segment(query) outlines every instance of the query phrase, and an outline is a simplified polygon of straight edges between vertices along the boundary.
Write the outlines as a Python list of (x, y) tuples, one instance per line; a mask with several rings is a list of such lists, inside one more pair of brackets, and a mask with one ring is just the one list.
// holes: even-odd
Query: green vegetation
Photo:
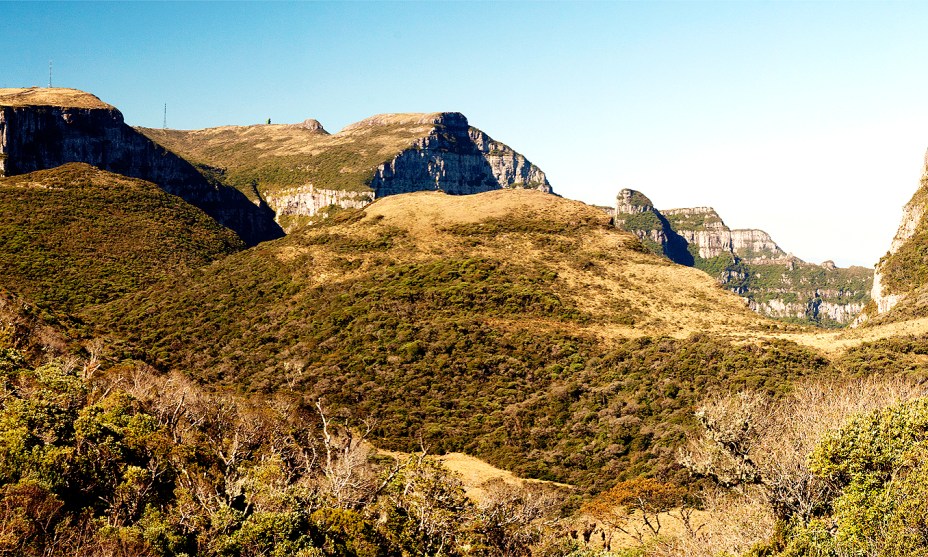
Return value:
[(619, 217), (622, 221), (622, 229), (634, 232), (642, 231), (647, 232), (654, 230), (663, 231), (662, 223), (657, 215), (650, 210), (645, 212), (619, 215)]
[[(267, 243), (84, 314), (100, 329), (123, 338), (123, 357), (139, 357), (166, 369), (185, 369), (197, 380), (264, 393), (291, 390), (314, 400), (320, 396), (340, 412), (376, 420), (371, 439), (385, 448), (412, 452), (422, 443), (435, 452), (463, 451), (525, 476), (563, 481), (594, 489), (647, 472), (674, 474), (673, 448), (693, 426), (691, 405), (712, 390), (748, 387), (783, 393), (794, 378), (824, 370), (828, 362), (794, 344), (777, 342), (745, 346), (703, 334), (684, 339), (648, 338), (604, 343), (584, 328), (593, 324), (633, 324), (648, 319), (632, 303), (616, 303), (595, 315), (578, 303), (585, 297), (567, 291), (561, 269), (601, 276), (620, 259), (583, 246), (591, 235), (609, 233), (602, 215), (594, 211), (558, 220), (516, 215), (470, 223), (446, 224), (440, 245), (449, 252), (424, 259), (417, 239), (361, 211), (344, 211), (284, 239)], [(523, 240), (543, 251), (541, 257), (502, 257), (502, 244)]]
[(711, 209), (707, 209), (704, 211), (697, 211), (693, 209), (678, 209), (680, 210), (663, 211), (662, 213), (675, 231), (685, 230), (702, 231), (724, 227), (724, 223), (717, 213)]
[(809, 456), (810, 471), (834, 490), (826, 504), (809, 518), (790, 517), (776, 537), (756, 554), (789, 557), (807, 556), (879, 555), (889, 557), (925, 555), (928, 550), (925, 516), (928, 509), (928, 470), (924, 461), (928, 450), (928, 399), (919, 398), (855, 416), (839, 428), (828, 433)]
[(739, 261), (730, 254), (723, 254), (709, 258), (704, 258), (700, 257), (698, 247), (693, 244), (688, 246), (694, 260), (694, 266), (720, 281), (727, 287), (737, 293), (739, 291), (734, 288), (731, 288), (728, 282), (728, 274), (737, 272)]
[(33, 301), (47, 312), (69, 312), (94, 304), (108, 301), (153, 283), (166, 275), (179, 273), (241, 249), (243, 245), (235, 234), (219, 225), (200, 210), (148, 183), (107, 173), (82, 164), (69, 164), (58, 168), (0, 180), (0, 284)]
[[(913, 292), (928, 283), (928, 227), (925, 227), (924, 219), (917, 226), (916, 230), (912, 237), (901, 245), (895, 253), (884, 256), (879, 263), (881, 274), (881, 283), (885, 292), (891, 294), (908, 293)], [(928, 189), (928, 185), (923, 184), (920, 192)]]
[(311, 408), (282, 395), (258, 401), (200, 388), (180, 378), (159, 376), (142, 364), (128, 361), (104, 369), (94, 357), (74, 365), (55, 361), (34, 368), (15, 348), (0, 346), (0, 554), (33, 557), (49, 555), (139, 555), (155, 557), (364, 556), (448, 555), (525, 556), (550, 533), (558, 507), (544, 489), (497, 487), (478, 505), (466, 498), (459, 482), (424, 454), (395, 460), (375, 456), (357, 433), (325, 415), (323, 407)]

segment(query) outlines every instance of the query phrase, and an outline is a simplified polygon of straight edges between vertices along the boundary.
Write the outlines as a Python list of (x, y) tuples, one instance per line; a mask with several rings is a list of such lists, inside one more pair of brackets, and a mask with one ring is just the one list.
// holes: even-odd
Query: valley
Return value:
[(897, 239), (875, 270), (808, 263), (788, 254), (760, 229), (731, 230), (711, 207), (657, 210), (644, 194), (625, 188), (609, 211), (556, 195), (543, 170), (453, 112), (375, 115), (331, 135), (317, 121), (181, 130), (128, 127), (117, 109), (80, 90), (0, 88), (0, 554), (67, 554), (93, 546), (115, 555), (813, 555), (837, 555), (880, 531), (878, 521), (855, 510), (856, 501), (883, 505), (893, 520), (885, 534), (901, 547), (914, 509), (925, 501), (919, 458), (926, 446), (923, 385), (928, 376), (928, 317), (924, 317), (924, 180), (906, 209)]

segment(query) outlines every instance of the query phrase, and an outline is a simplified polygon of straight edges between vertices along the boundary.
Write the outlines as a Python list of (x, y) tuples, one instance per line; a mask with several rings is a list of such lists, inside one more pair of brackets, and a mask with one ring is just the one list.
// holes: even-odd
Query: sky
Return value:
[(317, 119), (331, 132), (376, 113), (458, 111), (493, 138), (507, 143), (545, 171), (555, 191), (567, 198), (611, 206), (620, 188), (639, 189), (659, 208), (713, 206), (731, 228), (763, 228), (785, 250), (807, 261), (872, 266), (887, 250), (905, 204), (919, 186), (928, 135), (928, 3), (919, 2), (389, 2), (0, 3), (0, 87), (47, 86), (49, 61), (53, 61), (52, 85), (87, 90), (120, 109), (130, 125), (161, 127), (166, 103), (168, 127), (184, 129)]

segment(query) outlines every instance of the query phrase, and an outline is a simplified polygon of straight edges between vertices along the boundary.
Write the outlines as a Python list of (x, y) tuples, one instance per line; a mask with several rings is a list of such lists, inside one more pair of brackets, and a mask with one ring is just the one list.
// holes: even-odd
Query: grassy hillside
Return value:
[(55, 169), (0, 179), (0, 285), (31, 300), (45, 311), (71, 312), (92, 304), (106, 302), (154, 282), (159, 278), (201, 265), (242, 248), (241, 240), (201, 211), (150, 183), (105, 172), (84, 164), (68, 164)]
[(125, 355), (141, 356), (162, 367), (187, 371), (201, 380), (260, 392), (295, 391), (314, 401), (319, 396), (345, 414), (375, 419), (375, 442), (391, 450), (416, 450), (422, 442), (433, 452), (464, 451), (526, 476), (594, 486), (672, 466), (673, 448), (691, 424), (692, 404), (708, 391), (748, 386), (779, 392), (791, 378), (821, 370), (827, 363), (811, 351), (784, 341), (747, 342), (722, 337), (735, 331), (757, 334), (779, 327), (748, 311), (741, 300), (717, 286), (709, 276), (646, 253), (631, 235), (609, 227), (609, 216), (587, 205), (532, 191), (499, 191), (459, 197), (423, 193), (384, 198), (362, 211), (345, 211), (317, 225), (246, 251), (87, 312), (85, 317), (124, 339)]
[(317, 187), (353, 191), (366, 190), (376, 166), (391, 159), (401, 151), (412, 146), (416, 140), (429, 134), (437, 126), (433, 122), (439, 114), (406, 114), (402, 115), (386, 115), (370, 120), (371, 125), (355, 124), (334, 135), (297, 125), (259, 125), (243, 127), (231, 126), (189, 131), (140, 128), (139, 131), (198, 166), (204, 174), (238, 189), (254, 200), (258, 191), (264, 194), (288, 187), (312, 183)]
[(115, 108), (93, 95), (76, 89), (64, 88), (44, 88), (32, 87), (30, 88), (0, 88), (0, 106), (20, 107), (25, 106), (50, 106), (89, 109), (106, 109), (111, 110)]

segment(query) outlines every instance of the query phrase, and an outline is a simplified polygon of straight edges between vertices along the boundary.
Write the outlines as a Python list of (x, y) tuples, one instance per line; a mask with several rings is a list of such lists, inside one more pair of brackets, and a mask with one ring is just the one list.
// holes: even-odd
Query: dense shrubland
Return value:
[(346, 427), (336, 417), (327, 417), (322, 403), (311, 409), (283, 396), (246, 398), (222, 392), (209, 392), (176, 375), (159, 375), (138, 361), (102, 366), (96, 344), (83, 359), (55, 359), (35, 366), (7, 342), (0, 351), (0, 555), (191, 555), (239, 556), (254, 555), (524, 555), (556, 531), (559, 501), (542, 488), (519, 488), (506, 485), (486, 486), (489, 495), (478, 505), (465, 497), (460, 482), (423, 453), (397, 459), (378, 456), (362, 436), (367, 429)]
[(153, 283), (164, 276), (202, 265), (245, 247), (232, 231), (222, 227), (202, 211), (163, 191), (154, 184), (108, 173), (84, 164), (73, 163), (49, 170), (0, 179), (0, 284), (30, 299), (47, 314), (61, 315), (92, 304), (108, 301)]

